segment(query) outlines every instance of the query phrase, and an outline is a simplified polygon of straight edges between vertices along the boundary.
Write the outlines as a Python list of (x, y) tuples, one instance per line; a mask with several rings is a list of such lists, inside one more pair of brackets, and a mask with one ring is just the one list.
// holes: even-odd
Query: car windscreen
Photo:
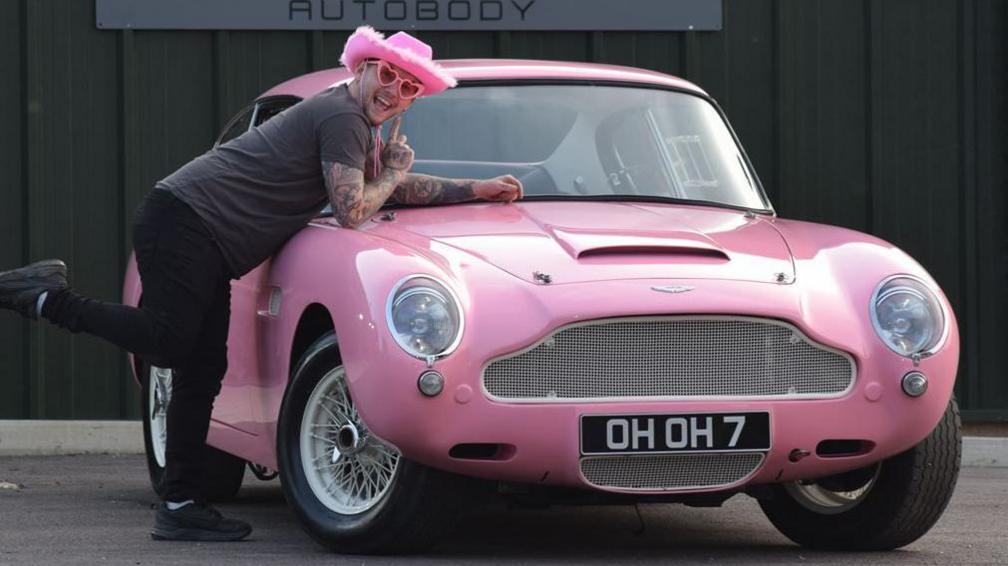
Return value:
[(693, 94), (649, 88), (573, 84), (551, 85), (467, 86), (416, 101), (404, 117), (402, 129), (417, 154), (413, 171), (451, 178), (484, 178), (509, 173), (524, 181), (526, 196), (561, 197), (631, 197), (680, 199), (755, 209), (769, 209), (742, 154), (721, 115), (707, 100)]

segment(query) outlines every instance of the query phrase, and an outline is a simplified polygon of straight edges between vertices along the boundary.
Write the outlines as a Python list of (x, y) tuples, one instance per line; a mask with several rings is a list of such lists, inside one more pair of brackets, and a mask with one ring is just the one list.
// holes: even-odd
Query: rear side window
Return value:
[(255, 113), (253, 119), (253, 127), (261, 125), (278, 114), (297, 103), (302, 99), (292, 96), (279, 96), (262, 100), (257, 104)]
[(293, 96), (276, 96), (260, 100), (243, 110), (230, 121), (216, 142), (215, 146), (226, 143), (238, 137), (253, 128), (262, 124), (301, 100), (300, 98)]
[(216, 142), (215, 146), (223, 144), (241, 135), (249, 130), (251, 122), (256, 106), (252, 105), (243, 110), (230, 121)]

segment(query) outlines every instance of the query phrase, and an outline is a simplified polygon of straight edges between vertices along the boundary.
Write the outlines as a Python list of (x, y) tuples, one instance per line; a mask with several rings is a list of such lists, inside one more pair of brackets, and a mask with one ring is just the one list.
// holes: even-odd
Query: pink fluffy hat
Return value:
[(412, 74), (424, 84), (423, 97), (442, 92), (449, 88), (456, 86), (457, 82), (447, 71), (433, 61), (433, 50), (429, 45), (404, 32), (397, 33), (386, 39), (383, 35), (369, 26), (360, 26), (348, 39), (340, 59), (341, 63), (351, 70), (355, 70), (361, 62), (367, 59), (381, 59)]

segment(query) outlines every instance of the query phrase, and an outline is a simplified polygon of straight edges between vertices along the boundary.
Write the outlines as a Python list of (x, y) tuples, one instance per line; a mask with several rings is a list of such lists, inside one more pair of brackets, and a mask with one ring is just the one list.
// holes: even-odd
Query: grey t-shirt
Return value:
[(321, 211), (327, 201), (321, 162), (337, 162), (363, 171), (368, 148), (374, 143), (372, 129), (358, 102), (351, 97), (345, 85), (328, 89), (287, 109), (263, 124), (228, 142), (208, 151), (157, 183), (156, 188), (169, 190), (192, 207), (207, 225), (235, 277), (243, 275), (270, 256)]

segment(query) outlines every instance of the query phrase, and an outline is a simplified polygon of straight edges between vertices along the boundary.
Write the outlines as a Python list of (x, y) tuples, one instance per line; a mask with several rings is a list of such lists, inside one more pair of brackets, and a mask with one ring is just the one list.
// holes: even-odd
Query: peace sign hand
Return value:
[(406, 144), (406, 135), (400, 136), (399, 133), (402, 117), (397, 117), (394, 122), (390, 131), (389, 139), (384, 148), (381, 156), (384, 166), (398, 171), (405, 172), (412, 167), (414, 159), (414, 152), (410, 146)]

